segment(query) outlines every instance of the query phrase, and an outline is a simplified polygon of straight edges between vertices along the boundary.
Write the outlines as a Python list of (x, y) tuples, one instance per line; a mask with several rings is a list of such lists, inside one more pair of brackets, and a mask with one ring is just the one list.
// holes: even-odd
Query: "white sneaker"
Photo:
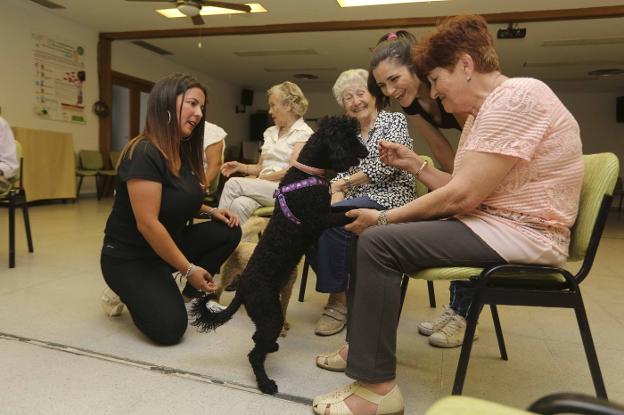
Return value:
[(124, 305), (121, 301), (119, 296), (113, 291), (108, 287), (106, 287), (103, 292), (101, 296), (101, 306), (106, 316), (111, 317), (115, 317), (120, 316), (124, 308)]
[[(455, 314), (444, 327), (432, 334), (429, 338), (429, 343), (434, 346), (446, 348), (451, 348), (461, 346), (463, 342), (467, 323), (465, 318), (457, 314)], [(478, 340), (478, 328), (475, 328), (474, 340)]]
[(456, 314), (448, 305), (444, 305), (443, 312), (442, 314), (432, 321), (424, 321), (418, 324), (418, 330), (421, 335), (429, 336), (443, 328)]

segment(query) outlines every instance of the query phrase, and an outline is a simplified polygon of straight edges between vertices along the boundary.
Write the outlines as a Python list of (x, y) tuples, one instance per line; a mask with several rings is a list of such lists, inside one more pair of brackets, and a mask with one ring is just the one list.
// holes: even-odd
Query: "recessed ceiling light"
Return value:
[[(199, 14), (203, 16), (214, 15), (233, 14), (237, 14), (244, 13), (246, 12), (235, 10), (215, 7), (207, 6), (203, 6)], [(168, 9), (159, 9), (155, 11), (168, 18), (188, 17), (180, 12), (177, 8), (172, 8)], [(257, 13), (268, 12), (261, 4), (257, 3), (247, 3), (247, 5), (251, 7), (251, 13)]]
[(364, 6), (385, 5), (394, 4), (413, 3), (417, 3), (439, 1), (448, 1), (446, 0), (337, 0), (337, 1), (341, 7), (351, 7)]

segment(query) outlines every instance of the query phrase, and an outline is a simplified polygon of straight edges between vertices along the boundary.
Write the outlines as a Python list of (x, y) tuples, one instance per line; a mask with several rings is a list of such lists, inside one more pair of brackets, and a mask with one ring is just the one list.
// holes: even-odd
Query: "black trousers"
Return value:
[[(161, 345), (172, 345), (178, 343), (186, 330), (188, 319), (182, 296), (172, 276), (173, 268), (160, 258), (125, 259), (108, 255), (104, 246), (101, 257), (101, 267), (104, 278), (109, 287), (119, 296), (128, 309), (137, 328), (153, 341)], [(208, 221), (186, 227), (179, 247), (189, 261), (204, 268), (213, 275), (219, 272), (220, 267), (235, 249), (241, 239), (241, 231), (239, 227), (231, 228), (220, 222)], [(199, 293), (187, 283), (184, 294), (191, 297), (195, 296)]]

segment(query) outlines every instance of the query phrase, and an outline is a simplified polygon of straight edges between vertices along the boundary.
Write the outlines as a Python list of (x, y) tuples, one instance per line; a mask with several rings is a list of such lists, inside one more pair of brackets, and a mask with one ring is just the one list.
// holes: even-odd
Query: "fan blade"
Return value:
[(245, 4), (239, 4), (224, 2), (207, 0), (203, 0), (202, 3), (204, 6), (208, 6), (228, 9), (246, 12), (251, 12), (251, 7)]
[(191, 18), (194, 25), (204, 25), (205, 23), (201, 15), (195, 15), (197, 16), (192, 16)]

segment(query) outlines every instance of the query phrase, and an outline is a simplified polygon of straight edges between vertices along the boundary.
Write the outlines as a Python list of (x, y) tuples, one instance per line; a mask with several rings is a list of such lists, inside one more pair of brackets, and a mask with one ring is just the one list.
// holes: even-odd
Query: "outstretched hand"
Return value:
[(345, 229), (357, 235), (359, 235), (365, 230), (369, 227), (377, 224), (378, 219), (380, 212), (374, 209), (367, 209), (362, 208), (358, 209), (354, 209), (347, 212), (344, 214), (349, 218), (354, 218), (353, 222), (345, 226)]
[(230, 161), (224, 163), (221, 168), (221, 172), (225, 177), (229, 177), (233, 174), (237, 172), (242, 172), (243, 170), (243, 165), (240, 163), (236, 161)]
[(192, 274), (187, 277), (187, 281), (196, 289), (203, 292), (213, 292), (217, 289), (217, 285), (213, 281), (213, 279), (209, 272), (202, 268), (203, 267), (196, 266)]
[(382, 140), (379, 143), (379, 148), (380, 158), (383, 163), (391, 167), (409, 171), (411, 167), (413, 167), (416, 161), (417, 154), (407, 147), (401, 144)]
[(239, 217), (228, 209), (217, 209), (212, 210), (212, 215), (213, 219), (223, 222), (231, 228), (239, 225), (240, 221)]

